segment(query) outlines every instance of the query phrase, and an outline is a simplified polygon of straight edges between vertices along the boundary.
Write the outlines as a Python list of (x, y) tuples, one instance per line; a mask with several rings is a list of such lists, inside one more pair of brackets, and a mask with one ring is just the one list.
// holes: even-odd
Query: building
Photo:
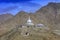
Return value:
[[(21, 26), (23, 27), (22, 28), (21, 35), (26, 36), (28, 36), (31, 32), (32, 34), (32, 31), (36, 30), (34, 31), (46, 32), (47, 28), (48, 30), (49, 28), (45, 26), (46, 25), (39, 23), (41, 24), (34, 24), (31, 19), (30, 16), (29, 16), (25, 24)], [(40, 31), (40, 29), (41, 29), (41, 30)]]
[(34, 24), (30, 18), (30, 15), (29, 17), (26, 24), (28, 26), (33, 26)]

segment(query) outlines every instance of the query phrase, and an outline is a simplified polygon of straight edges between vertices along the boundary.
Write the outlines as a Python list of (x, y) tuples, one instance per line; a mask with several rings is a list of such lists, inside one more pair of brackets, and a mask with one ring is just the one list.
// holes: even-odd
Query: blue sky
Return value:
[(18, 12), (24, 10), (22, 11), (30, 12), (34, 13), (36, 11), (41, 8), (41, 7), (46, 5), (50, 2), (59, 2), (60, 4), (60, 0), (0, 0), (0, 14), (3, 14), (10, 13), (14, 15), (16, 15)]

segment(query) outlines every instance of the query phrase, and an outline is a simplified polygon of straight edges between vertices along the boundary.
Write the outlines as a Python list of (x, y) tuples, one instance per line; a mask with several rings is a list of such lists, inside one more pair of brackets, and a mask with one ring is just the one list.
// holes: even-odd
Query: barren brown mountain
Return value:
[(0, 35), (1, 35), (9, 31), (15, 27), (17, 26), (15, 25), (20, 25), (24, 23), (26, 21), (26, 17), (28, 17), (28, 14), (25, 12), (22, 11), (20, 12), (12, 18), (0, 24), (0, 33), (1, 31)]
[(5, 21), (13, 17), (13, 15), (11, 14), (1, 14), (0, 17), (0, 23)]
[[(50, 30), (56, 29), (60, 29), (60, 3), (49, 3), (49, 4), (41, 8), (39, 9), (41, 10), (39, 10), (35, 13), (34, 14), (25, 12), (23, 11), (20, 12), (12, 18), (4, 22), (5, 23), (0, 24), (0, 36), (1, 36), (5, 33), (16, 27), (17, 25), (21, 25), (26, 23), (26, 22), (29, 17), (30, 16), (34, 24), (38, 24), (41, 23), (49, 27), (50, 28), (52, 29)], [(13, 38), (12, 36), (13, 40), (20, 40), (20, 38), (23, 40), (28, 39), (26, 40), (60, 40), (60, 38), (59, 37), (52, 34), (49, 33), (51, 32), (43, 33), (43, 35), (39, 36), (40, 35), (35, 35), (34, 33), (33, 37), (31, 34), (29, 37), (25, 38), (26, 37), (21, 37), (21, 34), (20, 36), (18, 31), (14, 36)], [(36, 38), (37, 39), (35, 39), (35, 38)], [(10, 40), (10, 39), (9, 38), (9, 40)]]
[[(60, 20), (59, 22), (60, 18), (60, 3), (54, 3), (52, 2), (47, 5), (41, 8), (39, 8), (41, 9), (36, 12), (36, 16), (39, 17), (40, 21), (42, 18), (47, 25), (48, 23), (48, 26), (52, 27), (50, 26), (54, 27), (52, 29), (60, 29), (59, 25), (60, 27)], [(40, 18), (41, 18), (41, 19), (40, 20)], [(55, 27), (56, 27), (57, 28), (55, 28)]]

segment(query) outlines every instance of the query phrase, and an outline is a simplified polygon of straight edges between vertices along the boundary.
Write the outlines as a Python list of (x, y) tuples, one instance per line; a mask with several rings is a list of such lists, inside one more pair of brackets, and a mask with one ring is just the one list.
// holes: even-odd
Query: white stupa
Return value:
[(34, 24), (30, 18), (30, 15), (27, 21), (27, 25), (34, 25)]

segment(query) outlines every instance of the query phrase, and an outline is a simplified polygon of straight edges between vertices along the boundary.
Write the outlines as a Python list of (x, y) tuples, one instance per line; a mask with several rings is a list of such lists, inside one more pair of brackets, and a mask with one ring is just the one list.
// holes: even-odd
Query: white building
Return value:
[(30, 15), (29, 17), (26, 24), (27, 26), (31, 26), (34, 25), (34, 24), (30, 18)]
[(42, 24), (38, 24), (35, 26), (40, 27), (44, 27), (44, 25)]

